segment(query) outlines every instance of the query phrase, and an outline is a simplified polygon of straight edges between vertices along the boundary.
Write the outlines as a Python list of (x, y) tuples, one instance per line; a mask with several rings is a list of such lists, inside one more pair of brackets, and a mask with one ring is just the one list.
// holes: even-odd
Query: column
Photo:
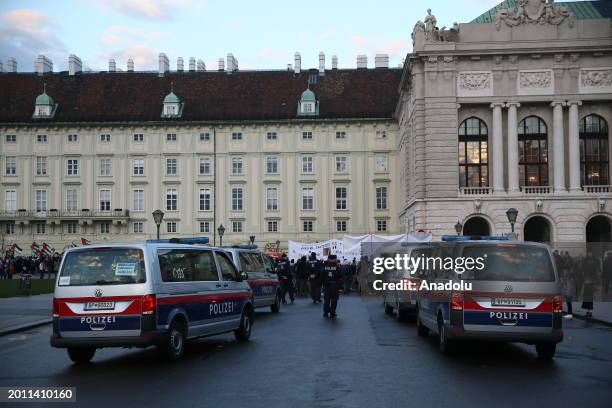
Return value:
[(569, 159), (569, 186), (570, 192), (576, 192), (580, 191), (580, 163), (579, 140), (579, 119), (578, 106), (582, 105), (581, 101), (568, 101), (569, 108), (568, 133), (569, 141), (568, 139)]
[(563, 108), (566, 104), (562, 101), (554, 101), (550, 104), (553, 108), (553, 130), (552, 143), (553, 153), (552, 157), (553, 163), (553, 183), (555, 193), (562, 192), (566, 192), (565, 179), (565, 167), (564, 162), (565, 160), (563, 118)]
[(493, 109), (492, 136), (491, 142), (492, 144), (492, 171), (493, 189), (494, 193), (499, 193), (504, 192), (503, 167), (503, 153), (502, 130), (502, 108), (505, 103), (493, 103), (489, 106)]
[(516, 102), (509, 102), (505, 104), (508, 109), (508, 114), (507, 135), (508, 139), (507, 143), (508, 149), (508, 187), (509, 193), (518, 193), (519, 189), (518, 142), (517, 125), (517, 109), (521, 105)]

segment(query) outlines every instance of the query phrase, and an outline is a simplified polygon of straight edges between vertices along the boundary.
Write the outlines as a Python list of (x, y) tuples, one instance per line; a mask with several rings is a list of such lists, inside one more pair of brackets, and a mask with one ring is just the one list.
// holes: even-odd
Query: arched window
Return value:
[(609, 185), (609, 158), (608, 135), (608, 127), (606, 122), (602, 117), (592, 114), (583, 118), (580, 122), (579, 135), (580, 141), (581, 185)]
[(528, 116), (519, 123), (518, 130), (519, 156), (519, 170), (520, 186), (548, 186), (549, 182), (548, 173), (548, 157), (547, 126), (543, 120), (535, 116)]
[(458, 161), (459, 163), (459, 187), (488, 187), (489, 183), (488, 166), (488, 149), (487, 128), (485, 123), (477, 118), (473, 117), (467, 119), (462, 122), (458, 129), (459, 145)]

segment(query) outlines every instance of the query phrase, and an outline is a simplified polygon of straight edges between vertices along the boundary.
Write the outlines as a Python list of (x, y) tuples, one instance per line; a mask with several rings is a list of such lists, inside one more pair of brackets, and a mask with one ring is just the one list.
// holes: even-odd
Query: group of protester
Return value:
[(62, 257), (57, 253), (51, 256), (30, 257), (20, 256), (6, 256), (0, 258), (0, 278), (5, 279), (13, 279), (16, 275), (23, 276), (27, 275), (34, 276), (39, 276), (41, 280), (46, 277), (51, 278), (57, 271)]

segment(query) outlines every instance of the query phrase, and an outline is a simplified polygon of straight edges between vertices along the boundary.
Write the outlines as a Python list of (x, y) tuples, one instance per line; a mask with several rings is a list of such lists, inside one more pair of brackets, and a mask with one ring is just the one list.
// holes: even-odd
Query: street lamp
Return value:
[(458, 236), (461, 235), (462, 229), (463, 231), (463, 226), (459, 220), (455, 225), (454, 227), (456, 232)]
[(155, 210), (152, 214), (157, 228), (157, 238), (159, 241), (160, 237), (160, 226), (164, 217), (164, 212), (158, 209), (159, 210)]
[(515, 231), (515, 229), (514, 228), (518, 213), (518, 210), (514, 208), (511, 208), (506, 211), (507, 218), (508, 220), (511, 225), (511, 231), (513, 235)]
[(255, 239), (255, 235), (251, 235), (249, 238), (251, 246), (252, 244), (253, 246)]
[(217, 229), (220, 239), (220, 246), (222, 246), (222, 240), (225, 230), (225, 226), (224, 228), (222, 224)]

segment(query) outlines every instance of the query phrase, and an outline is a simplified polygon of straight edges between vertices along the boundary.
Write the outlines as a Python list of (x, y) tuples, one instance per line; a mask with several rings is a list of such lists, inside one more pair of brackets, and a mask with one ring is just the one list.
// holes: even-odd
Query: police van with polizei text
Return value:
[(247, 281), (253, 292), (253, 301), (255, 308), (269, 307), (273, 313), (279, 313), (282, 302), (282, 296), (277, 272), (272, 259), (267, 255), (257, 250), (255, 245), (234, 245), (222, 248), (230, 255), (240, 273), (246, 273), (248, 277)]
[(67, 348), (69, 357), (76, 363), (86, 363), (92, 359), (97, 348), (110, 347), (144, 347), (155, 345), (170, 359), (178, 359), (183, 355), (186, 340), (233, 331), (237, 341), (249, 341), (254, 320), (254, 309), (252, 291), (246, 280), (247, 276), (236, 269), (229, 254), (224, 249), (176, 243), (179, 239), (172, 242), (150, 241), (139, 243), (100, 245), (89, 245), (68, 249), (64, 255), (56, 281), (53, 303), (53, 333), (50, 340), (53, 347)]
[(557, 344), (563, 340), (561, 283), (549, 247), (540, 243), (511, 241), (504, 237), (483, 237), (454, 236), (442, 238), (449, 245), (441, 245), (432, 253), (433, 257), (443, 258), (484, 260), (482, 267), (464, 271), (460, 275), (457, 270), (433, 269), (416, 271), (419, 277), (431, 284), (450, 282), (457, 284), (461, 282), (470, 284), (471, 290), (442, 290), (420, 289), (418, 294), (417, 327), (418, 335), (427, 336), (429, 332), (437, 333), (440, 350), (445, 353), (452, 351), (459, 341), (484, 341), (519, 342), (535, 345), (538, 357), (547, 360), (554, 357)]

